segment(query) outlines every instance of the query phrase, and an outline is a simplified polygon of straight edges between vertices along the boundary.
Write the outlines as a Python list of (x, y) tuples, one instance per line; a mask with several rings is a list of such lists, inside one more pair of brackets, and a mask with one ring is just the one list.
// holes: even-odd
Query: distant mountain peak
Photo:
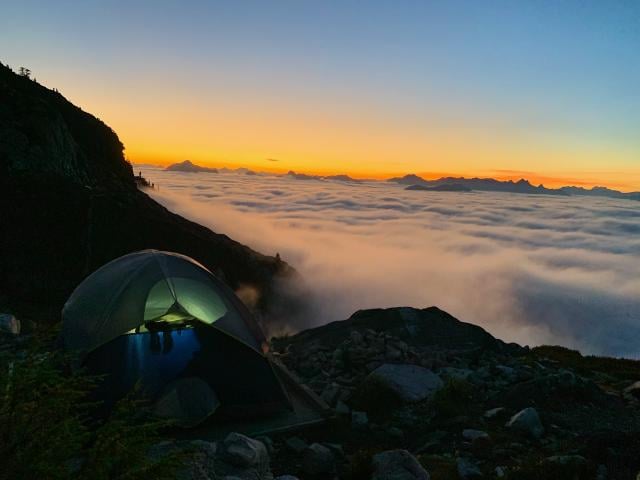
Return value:
[(184, 161), (172, 164), (168, 166), (165, 170), (170, 171), (187, 172), (194, 173), (201, 172), (214, 173), (218, 173), (218, 170), (216, 168), (212, 168), (200, 166), (193, 163), (189, 160), (184, 160)]

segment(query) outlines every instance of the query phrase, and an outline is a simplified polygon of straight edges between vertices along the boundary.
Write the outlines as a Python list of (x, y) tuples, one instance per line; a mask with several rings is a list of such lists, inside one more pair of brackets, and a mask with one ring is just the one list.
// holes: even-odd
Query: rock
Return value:
[(507, 422), (506, 427), (518, 431), (536, 439), (540, 438), (544, 433), (544, 428), (542, 424), (537, 411), (534, 408), (530, 407), (524, 409), (517, 413)]
[(497, 466), (494, 471), (497, 478), (501, 478), (505, 477), (506, 473), (505, 468), (500, 466)]
[(583, 467), (587, 465), (587, 460), (583, 456), (577, 455), (559, 455), (555, 456), (547, 457), (542, 463), (551, 464), (565, 466), (570, 466)]
[(474, 456), (482, 458), (487, 458), (491, 456), (492, 448), (492, 442), (489, 434), (483, 431), (470, 429), (465, 429), (462, 433), (463, 438), (471, 443), (471, 448)]
[[(192, 453), (185, 462), (185, 467), (178, 472), (177, 478), (181, 479), (206, 480), (216, 478), (216, 470), (215, 466), (217, 447), (216, 443), (199, 440), (193, 440), (187, 443), (186, 450)], [(150, 454), (151, 458), (159, 459), (167, 455), (173, 449), (165, 443), (167, 442), (163, 442), (153, 447)]]
[(360, 429), (366, 428), (368, 424), (368, 416), (366, 412), (358, 411), (351, 411), (351, 423), (353, 428)]
[(481, 478), (483, 475), (481, 471), (475, 463), (470, 460), (463, 458), (458, 458), (456, 462), (456, 466), (459, 478), (464, 479), (468, 479)]
[(385, 390), (394, 394), (397, 398), (403, 402), (410, 403), (418, 402), (428, 398), (443, 386), (443, 383), (439, 376), (435, 374), (430, 370), (416, 365), (407, 365), (383, 364), (367, 376), (364, 381), (362, 386), (365, 390), (370, 386), (372, 392), (378, 389)]
[(364, 338), (362, 334), (356, 330), (352, 330), (354, 331), (351, 331), (349, 337), (350, 335), (351, 342), (355, 345), (360, 345), (364, 342)]
[(236, 467), (249, 468), (255, 468), (261, 471), (268, 469), (269, 461), (269, 457), (265, 445), (259, 441), (238, 433), (232, 432), (225, 438), (220, 447), (220, 457), (223, 461)]
[(0, 313), (0, 332), (3, 332), (11, 334), (16, 335), (20, 334), (21, 328), (21, 322), (14, 315), (6, 313)]
[(624, 394), (630, 395), (638, 399), (640, 399), (640, 381), (636, 381), (636, 382), (624, 389)]
[(483, 431), (471, 429), (465, 429), (462, 433), (463, 438), (469, 441), (473, 441), (479, 439), (488, 439), (489, 437), (488, 433), (487, 433)]
[(303, 452), (308, 446), (306, 442), (300, 438), (296, 436), (288, 438), (285, 442), (285, 445), (291, 450), (297, 453)]
[(452, 367), (447, 367), (440, 369), (439, 374), (446, 379), (461, 380), (468, 380), (470, 376), (474, 374), (473, 370), (468, 369), (464, 369)]
[(589, 472), (589, 463), (583, 456), (577, 455), (559, 455), (548, 457), (543, 460), (542, 464), (545, 468), (545, 471), (553, 472), (556, 476), (556, 478), (579, 479), (584, 478), (593, 478), (593, 472)]
[(220, 403), (215, 393), (208, 384), (201, 379), (196, 377), (189, 377), (179, 379), (167, 385), (162, 395), (155, 403), (153, 409), (153, 413), (160, 418), (171, 419), (185, 426), (194, 426), (200, 423), (213, 413), (219, 408)]
[(302, 468), (305, 473), (309, 475), (315, 476), (334, 473), (335, 469), (335, 457), (333, 453), (329, 448), (317, 443), (314, 443), (305, 449), (302, 459)]
[(483, 416), (487, 419), (491, 419), (499, 416), (505, 411), (505, 407), (498, 407), (486, 411)]
[(340, 393), (340, 389), (338, 385), (333, 382), (325, 387), (321, 394), (321, 398), (324, 400), (327, 405), (332, 406), (336, 404), (336, 401)]
[(439, 430), (435, 430), (437, 431), (430, 432), (425, 439), (425, 442), (417, 451), (419, 454), (431, 452), (437, 450), (441, 447), (443, 442), (447, 436), (447, 432)]
[(298, 477), (297, 477), (290, 475), (283, 475), (275, 478), (275, 480), (299, 480)]
[(374, 455), (372, 460), (373, 474), (370, 480), (430, 480), (429, 474), (421, 465), (415, 457), (405, 450), (390, 450)]
[(397, 440), (401, 440), (404, 438), (404, 434), (403, 430), (397, 427), (393, 426), (392, 426), (387, 429), (387, 434), (392, 438)]
[(345, 416), (350, 414), (350, 409), (342, 400), (338, 400), (336, 404), (335, 409), (336, 414), (340, 415)]
[(273, 442), (270, 437), (266, 436), (260, 436), (255, 438), (257, 440), (264, 444), (266, 448), (269, 455), (273, 454), (275, 450), (274, 447)]

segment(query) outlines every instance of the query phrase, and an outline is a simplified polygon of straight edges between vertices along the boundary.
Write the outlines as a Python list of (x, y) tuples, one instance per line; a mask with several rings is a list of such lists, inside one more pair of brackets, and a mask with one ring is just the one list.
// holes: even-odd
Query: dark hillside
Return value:
[(55, 319), (68, 295), (84, 277), (109, 260), (129, 252), (146, 248), (173, 250), (193, 257), (212, 270), (221, 270), (232, 288), (248, 285), (258, 289), (261, 295), (258, 307), (265, 314), (276, 315), (285, 309), (291, 312), (291, 304), (274, 286), (296, 274), (286, 263), (258, 253), (245, 246), (168, 211), (136, 188), (131, 165), (124, 158), (122, 144), (115, 133), (100, 120), (68, 102), (63, 96), (13, 72), (8, 67), (0, 66), (0, 224), (2, 228), (0, 239), (0, 308), (39, 319)]

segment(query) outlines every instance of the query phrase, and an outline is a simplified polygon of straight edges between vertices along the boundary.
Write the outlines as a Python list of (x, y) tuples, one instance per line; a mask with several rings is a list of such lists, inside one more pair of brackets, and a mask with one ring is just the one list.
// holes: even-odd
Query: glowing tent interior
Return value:
[(264, 353), (265, 338), (250, 312), (227, 286), (202, 265), (188, 257), (174, 253), (149, 250), (129, 254), (112, 261), (91, 274), (77, 287), (64, 306), (62, 340), (65, 348), (81, 352), (84, 364), (91, 373), (105, 375), (98, 392), (109, 407), (137, 386), (154, 402), (157, 415), (177, 419), (188, 425), (194, 425), (214, 414), (216, 418), (247, 418), (293, 410), (292, 402), (283, 385), (282, 376)]

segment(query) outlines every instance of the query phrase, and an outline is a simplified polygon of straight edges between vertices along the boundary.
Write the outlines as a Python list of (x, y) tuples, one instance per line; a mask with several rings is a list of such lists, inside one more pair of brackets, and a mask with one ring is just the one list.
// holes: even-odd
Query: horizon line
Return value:
[[(524, 180), (534, 186), (540, 186), (550, 189), (557, 189), (570, 187), (581, 188), (592, 190), (596, 188), (605, 188), (619, 191), (623, 193), (640, 193), (640, 187), (627, 186), (605, 182), (595, 182), (559, 176), (557, 177), (516, 170), (495, 169), (489, 171), (497, 173), (510, 171), (511, 175), (496, 175), (466, 174), (458, 172), (417, 172), (379, 173), (363, 174), (332, 170), (324, 171), (288, 168), (249, 166), (223, 162), (198, 162), (187, 159), (173, 162), (138, 162), (128, 159), (126, 160), (132, 165), (146, 165), (161, 168), (165, 168), (170, 165), (189, 161), (195, 165), (210, 168), (221, 169), (225, 168), (231, 170), (246, 169), (265, 174), (286, 175), (291, 172), (317, 177), (326, 177), (344, 175), (359, 181), (386, 181), (396, 178), (400, 178), (410, 175), (415, 175), (429, 181), (447, 178), (470, 179), (491, 179), (506, 182), (510, 181), (515, 182)], [(534, 180), (530, 177), (538, 179)]]

